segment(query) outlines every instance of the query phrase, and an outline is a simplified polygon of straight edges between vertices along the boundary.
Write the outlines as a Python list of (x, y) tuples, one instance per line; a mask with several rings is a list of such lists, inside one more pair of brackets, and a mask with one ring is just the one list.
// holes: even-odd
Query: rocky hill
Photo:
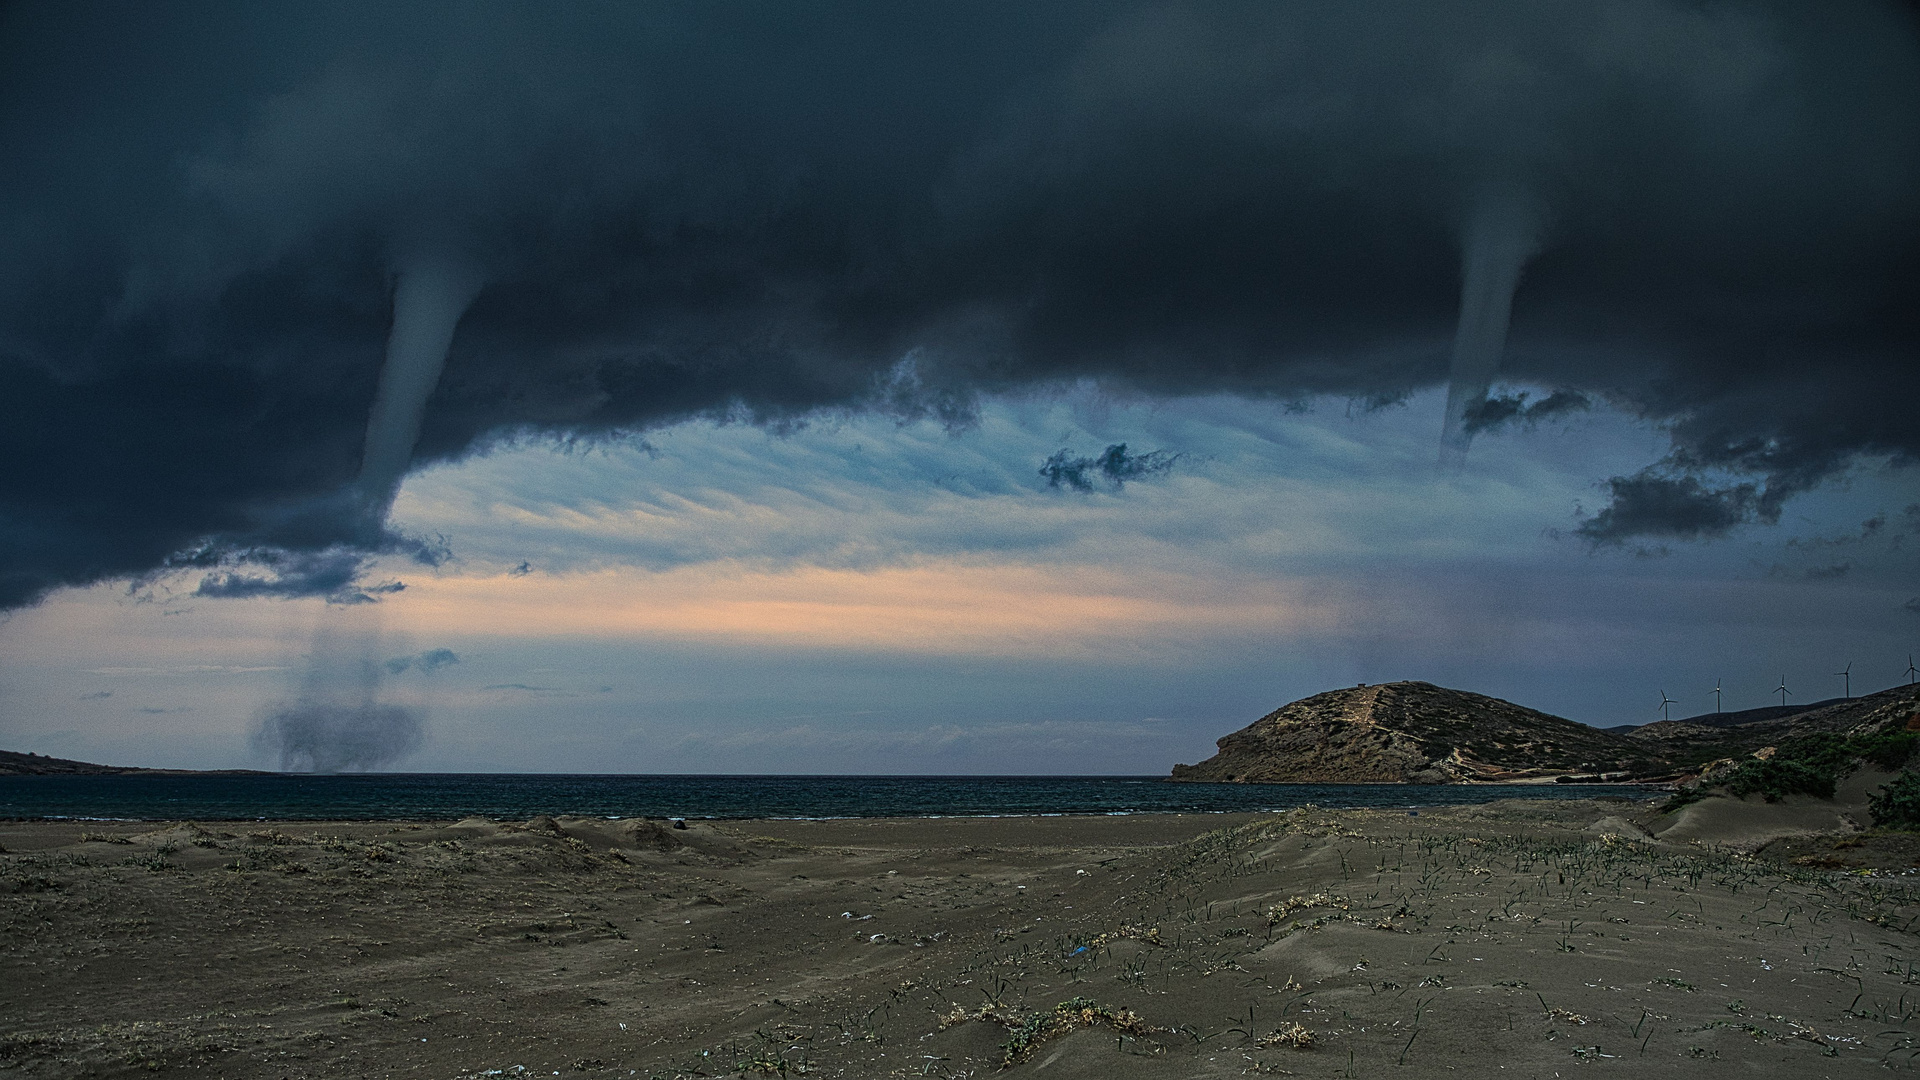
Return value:
[(1218, 741), (1220, 753), (1198, 765), (1174, 767), (1175, 780), (1298, 783), (1436, 783), (1546, 781), (1562, 775), (1617, 779), (1665, 772), (1665, 762), (1626, 737), (1482, 695), (1416, 682), (1400, 682), (1327, 692), (1297, 701)]
[(1920, 705), (1916, 687), (1899, 687), (1873, 695), (1781, 714), (1766, 709), (1761, 720), (1727, 727), (1673, 720), (1626, 730), (1603, 730), (1490, 697), (1419, 682), (1400, 682), (1326, 692), (1294, 702), (1219, 740), (1217, 755), (1196, 765), (1175, 765), (1173, 780), (1287, 783), (1501, 783), (1663, 780), (1687, 774), (1709, 760), (1739, 756), (1799, 735), (1904, 724)]

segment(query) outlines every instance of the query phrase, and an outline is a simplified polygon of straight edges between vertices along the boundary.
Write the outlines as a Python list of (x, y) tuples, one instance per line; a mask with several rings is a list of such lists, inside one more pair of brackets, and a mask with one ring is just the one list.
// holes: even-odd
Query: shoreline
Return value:
[(587, 776), (536, 774), (287, 774), (262, 776), (176, 777), (0, 777), (0, 820), (390, 821), (453, 820), (474, 815), (510, 820), (543, 813), (729, 821), (771, 818), (826, 820), (883, 817), (1021, 817), (1069, 814), (1111, 815), (1273, 813), (1300, 806), (1420, 809), (1511, 799), (1658, 798), (1664, 789), (1651, 785), (1603, 784), (1510, 785), (1172, 783), (1145, 778), (1051, 777), (735, 777)]

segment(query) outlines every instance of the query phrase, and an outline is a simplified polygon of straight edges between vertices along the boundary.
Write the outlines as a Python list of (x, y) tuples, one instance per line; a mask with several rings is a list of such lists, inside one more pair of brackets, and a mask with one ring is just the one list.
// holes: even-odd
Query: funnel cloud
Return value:
[(439, 379), (458, 321), (481, 287), (481, 277), (471, 265), (445, 255), (404, 260), (395, 282), (392, 322), (384, 362), (369, 415), (359, 481), (361, 493), (374, 516), (383, 516), (411, 461), (426, 404)]
[(1526, 264), (1538, 247), (1538, 217), (1524, 196), (1508, 195), (1483, 202), (1469, 219), (1463, 243), (1460, 312), (1450, 354), (1449, 380), (1441, 441), (1444, 462), (1461, 468), (1475, 429), (1470, 420), (1487, 404), (1487, 394), (1497, 373), (1509, 331), (1514, 295)]

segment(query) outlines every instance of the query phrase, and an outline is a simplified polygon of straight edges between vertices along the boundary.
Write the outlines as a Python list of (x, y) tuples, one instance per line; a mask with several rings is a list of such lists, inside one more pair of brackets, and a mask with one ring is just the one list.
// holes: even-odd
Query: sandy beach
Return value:
[(1840, 1077), (1909, 1070), (1920, 1051), (1920, 976), (1911, 837), (1847, 835), (1833, 803), (1767, 806), (1714, 799), (1665, 815), (1654, 802), (1518, 800), (1432, 812), (1295, 810), (1285, 814), (691, 823), (565, 818), (513, 823), (0, 823), (0, 1073), (27, 1078), (183, 1073), (225, 1077), (762, 1076), (894, 1077), (1571, 1076), (1590, 1069), (1638, 1075)]

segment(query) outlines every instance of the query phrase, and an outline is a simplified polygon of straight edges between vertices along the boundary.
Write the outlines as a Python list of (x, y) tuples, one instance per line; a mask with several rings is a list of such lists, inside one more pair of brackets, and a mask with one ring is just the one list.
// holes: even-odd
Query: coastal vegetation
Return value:
[(1912, 756), (1920, 736), (1903, 728), (1849, 733), (1821, 732), (1783, 741), (1766, 756), (1750, 756), (1720, 775), (1702, 779), (1702, 787), (1718, 788), (1735, 797), (1758, 795), (1770, 803), (1788, 795), (1803, 794), (1821, 798), (1833, 798), (1839, 780), (1866, 764), (1888, 771), (1901, 769)]

